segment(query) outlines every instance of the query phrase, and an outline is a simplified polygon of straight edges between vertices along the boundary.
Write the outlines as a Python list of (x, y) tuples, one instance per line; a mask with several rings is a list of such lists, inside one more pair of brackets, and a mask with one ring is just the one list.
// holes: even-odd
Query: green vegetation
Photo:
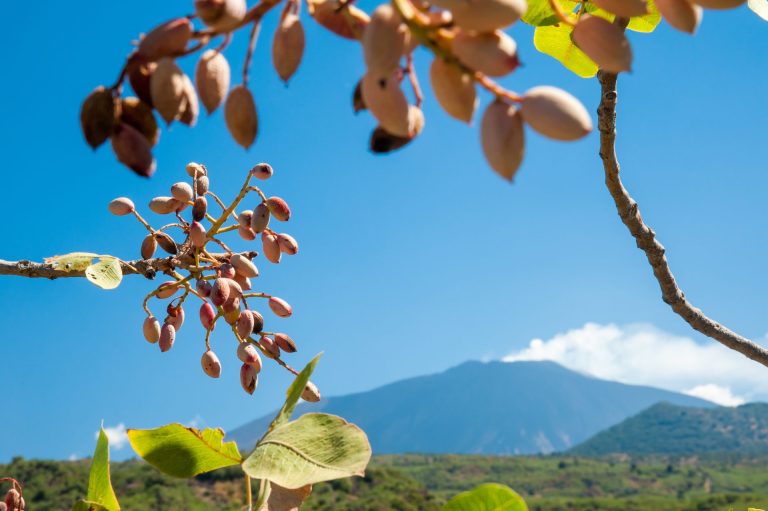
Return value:
[[(600, 459), (581, 458), (570, 456), (512, 457), (441, 455), (376, 456), (363, 478), (344, 479), (317, 484), (302, 510), (314, 511), (438, 511), (449, 498), (487, 482), (495, 482), (512, 487), (524, 497), (531, 511), (674, 511), (724, 511), (768, 507), (768, 456), (647, 457), (637, 458), (622, 456)], [(148, 464), (138, 461), (112, 463), (112, 482), (123, 510), (170, 509), (196, 511), (235, 511), (241, 509), (244, 489), (242, 469), (230, 467), (205, 474), (190, 480), (175, 479), (161, 474)], [(62, 462), (25, 460), (18, 458), (8, 465), (0, 465), (0, 473), (11, 474), (25, 484), (25, 492), (30, 508), (39, 511), (66, 511), (87, 492), (89, 461)]]

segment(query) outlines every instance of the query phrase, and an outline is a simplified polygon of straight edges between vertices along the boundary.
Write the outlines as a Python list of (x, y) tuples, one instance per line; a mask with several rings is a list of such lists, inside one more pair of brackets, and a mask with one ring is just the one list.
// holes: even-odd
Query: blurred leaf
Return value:
[[(527, 24), (538, 27), (555, 25), (559, 23), (559, 19), (551, 7), (549, 0), (528, 0), (528, 8), (522, 19)], [(572, 12), (579, 3), (572, 0), (560, 0), (560, 3), (566, 12)]]
[(110, 256), (101, 256), (98, 263), (92, 264), (85, 269), (85, 275), (88, 280), (102, 289), (113, 289), (119, 286), (123, 276), (120, 262), (117, 258)]
[(80, 500), (73, 506), (72, 511), (109, 511), (107, 508), (97, 503), (84, 500)]
[(208, 428), (201, 430), (177, 424), (170, 424), (159, 428), (150, 430), (129, 429), (127, 433), (132, 447), (140, 457), (165, 474), (181, 478), (187, 478), (224, 467), (236, 465), (243, 461), (235, 442), (223, 442), (224, 430)]
[(759, 16), (768, 22), (768, 0), (749, 0), (748, 3), (749, 8), (753, 11)]
[(259, 511), (298, 511), (304, 500), (311, 494), (312, 486), (308, 485), (297, 489), (287, 489), (273, 483), (269, 485), (270, 491), (268, 499), (259, 507), (255, 507)]
[[(661, 15), (655, 4), (655, 0), (648, 0), (648, 14), (631, 18), (626, 28), (636, 32), (647, 33), (653, 32), (661, 20)], [(588, 13), (604, 18), (612, 22), (615, 19), (615, 15), (597, 7), (593, 4), (587, 4), (586, 9)]]
[(588, 78), (595, 76), (598, 70), (598, 66), (582, 51), (574, 44), (571, 38), (573, 27), (563, 24), (553, 26), (540, 26), (535, 29), (534, 38), (534, 46), (541, 52), (551, 56), (560, 61), (565, 67), (581, 77)]
[(302, 416), (298, 419), (278, 426), (266, 435), (258, 444), (253, 452), (243, 463), (243, 469), (251, 477), (257, 479), (266, 479), (288, 489), (296, 489), (311, 484), (355, 475), (362, 476), (371, 456), (371, 448), (366, 435), (361, 429), (339, 417), (326, 414), (310, 413)]
[[(97, 443), (91, 464), (87, 497), (87, 501), (80, 501), (87, 503), (85, 509), (93, 509), (96, 511), (103, 509), (110, 511), (119, 511), (120, 507), (113, 489), (111, 483), (109, 461), (109, 448), (108, 439), (102, 426), (99, 432)], [(79, 502), (76, 507), (82, 503)]]
[(442, 511), (529, 511), (522, 497), (508, 487), (497, 484), (483, 484), (470, 491), (458, 494), (447, 502)]

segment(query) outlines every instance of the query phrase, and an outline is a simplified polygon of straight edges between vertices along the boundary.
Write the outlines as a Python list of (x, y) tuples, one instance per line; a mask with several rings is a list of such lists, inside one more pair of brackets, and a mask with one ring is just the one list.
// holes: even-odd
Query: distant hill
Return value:
[(726, 452), (730, 453), (753, 454), (768, 453), (768, 403), (752, 403), (733, 408), (694, 408), (674, 405), (669, 403), (659, 403), (593, 437), (573, 449), (571, 453), (588, 456), (597, 456), (614, 453), (624, 453), (636, 455), (653, 454), (674, 454), (687, 455)]
[[(597, 433), (661, 401), (690, 406), (715, 406), (709, 402), (698, 398), (650, 387), (631, 385), (597, 379), (572, 371), (552, 362), (468, 362), (441, 373), (403, 380), (366, 392), (324, 399), (318, 404), (301, 404), (296, 412), (320, 411), (339, 415), (359, 425), (367, 432), (375, 453), (404, 453), (533, 454), (567, 450)], [(232, 431), (227, 435), (245, 449), (251, 448), (262, 434), (273, 414), (269, 414)]]

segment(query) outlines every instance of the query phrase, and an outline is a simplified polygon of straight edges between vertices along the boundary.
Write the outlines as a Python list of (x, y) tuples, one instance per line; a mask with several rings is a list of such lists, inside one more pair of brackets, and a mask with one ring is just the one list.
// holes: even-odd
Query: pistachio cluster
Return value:
[(11, 482), (11, 488), (6, 493), (4, 500), (0, 502), (0, 511), (24, 511), (26, 508), (26, 504), (23, 495), (23, 489), (20, 483), (14, 479), (10, 478), (0, 478), (0, 482)]
[[(288, 234), (273, 230), (270, 221), (286, 222), (290, 219), (291, 211), (286, 201), (279, 197), (268, 197), (257, 187), (250, 184), (252, 178), (265, 180), (272, 176), (273, 168), (262, 162), (251, 169), (238, 195), (227, 205), (212, 191), (206, 166), (192, 162), (185, 167), (192, 183), (180, 182), (171, 185), (169, 196), (154, 197), (149, 204), (150, 210), (159, 215), (172, 215), (175, 221), (155, 229), (138, 213), (132, 200), (126, 197), (115, 198), (108, 206), (110, 212), (119, 216), (133, 214), (150, 233), (142, 240), (140, 251), (142, 259), (154, 258), (158, 247), (169, 254), (174, 269), (168, 272), (171, 279), (162, 283), (144, 298), (143, 306), (147, 316), (143, 324), (143, 335), (148, 342), (158, 345), (161, 352), (170, 351), (185, 320), (185, 303), (192, 295), (200, 300), (199, 319), (205, 331), (205, 350), (201, 358), (202, 370), (211, 378), (220, 378), (222, 368), (220, 360), (211, 347), (211, 334), (221, 318), (227, 324), (237, 342), (235, 353), (241, 362), (240, 381), (244, 390), (250, 394), (254, 393), (262, 366), (261, 355), (273, 360), (296, 375), (295, 371), (282, 360), (281, 354), (297, 352), (296, 343), (286, 333), (265, 331), (265, 318), (253, 304), (257, 300), (265, 300), (272, 313), (283, 319), (292, 315), (292, 307), (283, 299), (266, 293), (253, 291), (253, 279), (259, 276), (259, 270), (252, 260), (259, 254), (254, 251), (236, 253), (221, 238), (222, 234), (235, 231), (247, 242), (260, 237), (263, 256), (271, 263), (279, 263), (283, 255), (296, 255), (299, 249), (297, 241)], [(162, 322), (150, 311), (150, 299), (169, 302), (164, 307), (165, 316)], [(317, 401), (320, 397), (316, 387), (310, 383), (302, 396), (309, 401)], [(253, 210), (236, 210), (242, 201), (255, 195), (258, 199)], [(222, 210), (218, 217), (212, 216), (209, 211), (209, 198)], [(216, 254), (209, 251), (211, 244), (217, 244), (225, 252)], [(182, 236), (178, 242), (168, 232), (179, 232)], [(191, 218), (186, 219), (180, 214), (189, 208)]]

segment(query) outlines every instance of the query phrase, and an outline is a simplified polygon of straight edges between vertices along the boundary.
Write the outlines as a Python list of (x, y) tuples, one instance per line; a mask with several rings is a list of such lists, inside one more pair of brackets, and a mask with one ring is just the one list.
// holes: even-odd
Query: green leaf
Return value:
[(44, 263), (51, 264), (54, 268), (69, 272), (76, 271), (82, 271), (92, 264), (94, 258), (98, 257), (98, 255), (93, 253), (78, 252), (58, 256), (54, 256), (44, 259)]
[(99, 432), (96, 447), (91, 464), (89, 479), (87, 498), (88, 504), (96, 504), (109, 511), (119, 511), (120, 507), (113, 489), (111, 483), (109, 461), (109, 448), (108, 439), (102, 426)]
[(574, 28), (564, 24), (553, 26), (540, 26), (535, 29), (534, 38), (534, 44), (537, 50), (553, 57), (561, 62), (565, 67), (581, 77), (588, 78), (595, 76), (598, 70), (598, 66), (581, 50), (573, 43), (571, 35)]
[(748, 7), (764, 20), (768, 21), (768, 0), (748, 0)]
[(107, 508), (97, 503), (86, 500), (80, 500), (73, 506), (72, 511), (109, 511)]
[[(636, 32), (647, 33), (653, 32), (661, 20), (661, 15), (655, 4), (655, 0), (648, 0), (648, 13), (644, 15), (631, 18), (626, 28)], [(601, 17), (609, 21), (613, 22), (616, 16), (590, 3), (588, 3), (586, 9), (588, 13)]]
[(371, 448), (366, 435), (361, 429), (337, 416), (317, 413), (310, 413), (302, 416), (297, 420), (280, 425), (266, 435), (259, 443), (254, 451), (242, 464), (244, 471), (253, 478), (266, 479), (288, 489), (296, 489), (306, 485), (355, 475), (362, 476), (371, 456)]
[(447, 502), (442, 511), (529, 511), (522, 497), (508, 487), (497, 484), (485, 484), (477, 487), (470, 491), (458, 494)]
[(317, 364), (322, 356), (322, 352), (313, 358), (298, 375), (286, 392), (286, 399), (281, 409), (273, 420), (268, 429), (267, 433), (271, 431), (280, 425), (286, 423), (290, 418), (307, 383)]
[(98, 263), (92, 264), (85, 269), (85, 275), (88, 280), (102, 289), (114, 289), (119, 285), (122, 279), (122, 271), (120, 262), (117, 258), (110, 256), (101, 256)]
[[(551, 7), (549, 0), (528, 0), (528, 8), (525, 14), (522, 18), (522, 21), (530, 25), (538, 27), (555, 25), (559, 23), (559, 19)], [(561, 0), (560, 3), (564, 10), (571, 13), (579, 3), (572, 0)]]
[(150, 430), (128, 429), (127, 434), (132, 447), (139, 456), (165, 474), (181, 478), (187, 478), (224, 467), (236, 465), (243, 461), (235, 442), (223, 442), (224, 430), (207, 428), (202, 431), (179, 424), (170, 424), (159, 428)]

